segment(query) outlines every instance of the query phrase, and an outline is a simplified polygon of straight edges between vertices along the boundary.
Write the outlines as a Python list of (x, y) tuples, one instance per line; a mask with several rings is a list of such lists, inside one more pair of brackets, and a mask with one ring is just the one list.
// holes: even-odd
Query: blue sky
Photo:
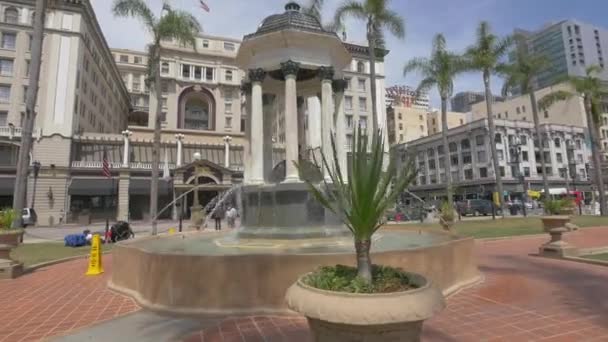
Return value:
[[(391, 8), (396, 11), (406, 20), (406, 36), (404, 40), (398, 40), (389, 36), (387, 42), (391, 51), (386, 61), (387, 85), (404, 84), (415, 86), (420, 78), (416, 75), (402, 76), (402, 67), (409, 58), (429, 55), (432, 37), (437, 33), (444, 33), (450, 49), (460, 51), (473, 42), (476, 27), (481, 20), (488, 20), (496, 32), (501, 35), (510, 33), (517, 27), (531, 30), (535, 30), (550, 22), (555, 22), (565, 19), (576, 19), (608, 28), (608, 0), (398, 0), (391, 0)], [(172, 0), (173, 5), (190, 11), (198, 17), (206, 33), (216, 35), (238, 38), (255, 30), (263, 18), (271, 14), (282, 12), (286, 0), (205, 0), (211, 9), (210, 13), (203, 12), (197, 5), (198, 0)], [(117, 19), (112, 16), (110, 9), (113, 0), (91, 0), (101, 26), (111, 47), (128, 48), (142, 50), (149, 38), (139, 23), (132, 19)], [(467, 90), (482, 90), (481, 76), (473, 73), (461, 76), (456, 80), (455, 92)], [(359, 22), (351, 21), (346, 23), (347, 27), (348, 41), (364, 43), (364, 26)], [(329, 20), (341, 0), (325, 0), (324, 17)], [(160, 10), (162, 0), (147, 0), (151, 7)], [(430, 93), (434, 107), (439, 107), (436, 91)], [(497, 92), (500, 88), (500, 80), (495, 78), (493, 87)], [(301, 0), (300, 4), (306, 4), (308, 0)]]

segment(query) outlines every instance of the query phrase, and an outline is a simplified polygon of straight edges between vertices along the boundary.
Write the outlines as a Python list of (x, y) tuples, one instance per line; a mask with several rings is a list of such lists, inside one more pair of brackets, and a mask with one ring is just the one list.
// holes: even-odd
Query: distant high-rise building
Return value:
[[(482, 92), (478, 92), (464, 91), (466, 92), (461, 92), (452, 97), (451, 102), (451, 109), (453, 112), (466, 113), (470, 112), (473, 104), (485, 101), (485, 94)], [(500, 102), (504, 100), (504, 98), (499, 96), (494, 96), (494, 99), (496, 102)]]
[(386, 89), (386, 101), (387, 107), (390, 106), (428, 110), (430, 107), (430, 99), (428, 94), (418, 94), (414, 88), (407, 86), (393, 86)]
[[(538, 31), (531, 32), (519, 29), (515, 29), (515, 34), (522, 35), (526, 38), (526, 47), (530, 53), (536, 53), (544, 55), (550, 62), (549, 68), (538, 76), (534, 89), (542, 89), (560, 82), (565, 75), (576, 76), (584, 76), (586, 68), (592, 65), (598, 65), (603, 69), (599, 76), (603, 80), (608, 80), (608, 72), (605, 68), (608, 50), (608, 30), (594, 25), (573, 20), (565, 20), (558, 23), (546, 25)], [(512, 95), (518, 95), (520, 92), (516, 88)], [(511, 53), (510, 60), (514, 59), (514, 53)]]

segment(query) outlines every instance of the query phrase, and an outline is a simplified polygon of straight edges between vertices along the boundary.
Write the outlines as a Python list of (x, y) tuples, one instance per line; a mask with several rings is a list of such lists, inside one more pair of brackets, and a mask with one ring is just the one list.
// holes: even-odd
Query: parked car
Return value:
[(474, 200), (467, 200), (457, 203), (457, 209), (462, 216), (466, 216), (470, 215), (477, 216), (482, 215), (484, 216), (491, 215), (494, 208), (496, 214), (500, 215), (501, 211), (492, 201), (488, 200), (483, 200), (478, 199)]
[(28, 226), (34, 226), (37, 222), (37, 216), (36, 211), (32, 208), (24, 208), (22, 211), (22, 216), (23, 226), (24, 228)]

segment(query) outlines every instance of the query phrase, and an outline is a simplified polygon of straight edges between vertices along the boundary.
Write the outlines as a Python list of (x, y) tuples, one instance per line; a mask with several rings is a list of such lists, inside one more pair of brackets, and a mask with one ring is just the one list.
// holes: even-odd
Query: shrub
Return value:
[(387, 293), (403, 291), (417, 287), (410, 283), (408, 275), (401, 270), (389, 267), (374, 265), (372, 267), (372, 284), (357, 276), (357, 268), (341, 265), (322, 267), (307, 276), (303, 279), (304, 283), (315, 288), (330, 291), (353, 293)]
[(441, 217), (444, 221), (451, 222), (455, 221), (454, 207), (448, 202), (444, 202), (441, 207), (440, 209), (440, 213)]
[(11, 226), (16, 214), (15, 215), (15, 211), (12, 209), (5, 209), (1, 211), (0, 212), (0, 229), (9, 229)]

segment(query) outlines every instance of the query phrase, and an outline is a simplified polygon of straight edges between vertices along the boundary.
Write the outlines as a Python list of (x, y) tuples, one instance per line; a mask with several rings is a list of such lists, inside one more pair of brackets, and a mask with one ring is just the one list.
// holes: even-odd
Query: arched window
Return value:
[(555, 138), (554, 141), (554, 143), (555, 147), (560, 148), (561, 146), (561, 140), (559, 138)]
[(357, 64), (357, 72), (361, 73), (365, 73), (365, 64), (361, 61), (360, 60)]
[(161, 74), (169, 74), (170, 70), (169, 63), (167, 62), (163, 62), (161, 65)]
[(16, 7), (9, 7), (5, 9), (4, 14), (4, 21), (7, 23), (11, 23), (15, 24), (18, 23), (19, 17), (19, 13)]
[(200, 89), (190, 88), (189, 90), (185, 90), (180, 97), (179, 104), (179, 108), (180, 112), (178, 124), (180, 128), (192, 130), (213, 130), (215, 126), (215, 102), (212, 94), (205, 89)]

